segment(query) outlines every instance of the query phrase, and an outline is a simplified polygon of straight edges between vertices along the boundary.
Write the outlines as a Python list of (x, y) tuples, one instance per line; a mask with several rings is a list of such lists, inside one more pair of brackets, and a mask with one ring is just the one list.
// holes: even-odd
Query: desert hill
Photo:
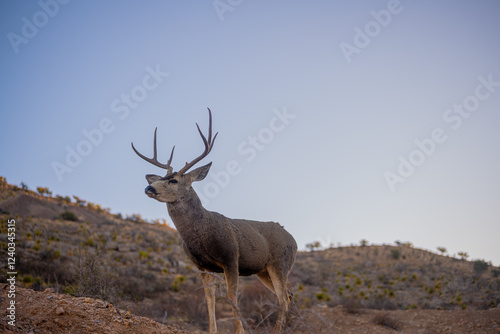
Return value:
[[(6, 284), (7, 220), (16, 219), (16, 254), (17, 286), (28, 289), (20, 292), (35, 309), (45, 310), (62, 324), (49, 328), (78, 332), (78, 323), (89, 327), (94, 319), (111, 328), (110, 333), (133, 332), (124, 322), (115, 321), (119, 314), (138, 318), (133, 323), (152, 326), (159, 334), (184, 330), (203, 332), (209, 329), (203, 290), (197, 270), (188, 260), (181, 248), (181, 241), (176, 231), (164, 223), (143, 221), (139, 215), (125, 218), (77, 197), (52, 196), (46, 188), (39, 188), (39, 193), (9, 184), (0, 178), (0, 260), (2, 264), (0, 283)], [(358, 246), (340, 247), (299, 253), (289, 281), (295, 294), (291, 313), (289, 333), (351, 332), (386, 333), (398, 328), (407, 332), (500, 333), (500, 270), (483, 261), (468, 261), (440, 255), (413, 247), (409, 244), (387, 245), (369, 245), (365, 242)], [(240, 307), (250, 330), (265, 333), (274, 323), (277, 307), (276, 298), (253, 277), (241, 279)], [(222, 276), (217, 306), (218, 324), (222, 331), (232, 332), (231, 310), (226, 301)], [(56, 312), (59, 300), (65, 300), (66, 308), (75, 310), (59, 316)], [(99, 320), (89, 317), (87, 322), (78, 322), (86, 313), (105, 312)], [(41, 329), (42, 324), (33, 323), (28, 315), (24, 328)], [(2, 308), (5, 312), (6, 292), (0, 285)], [(92, 311), (77, 313), (83, 306)], [(159, 327), (162, 322), (172, 327)]]

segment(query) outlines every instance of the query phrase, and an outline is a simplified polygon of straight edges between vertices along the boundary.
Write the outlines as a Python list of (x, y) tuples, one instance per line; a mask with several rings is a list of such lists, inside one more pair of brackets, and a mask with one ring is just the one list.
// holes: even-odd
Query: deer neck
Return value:
[(167, 202), (167, 208), (168, 212), (176, 228), (183, 238), (194, 231), (202, 227), (202, 222), (207, 221), (205, 218), (207, 216), (208, 212), (202, 205), (201, 201), (192, 186), (185, 195), (174, 202)]

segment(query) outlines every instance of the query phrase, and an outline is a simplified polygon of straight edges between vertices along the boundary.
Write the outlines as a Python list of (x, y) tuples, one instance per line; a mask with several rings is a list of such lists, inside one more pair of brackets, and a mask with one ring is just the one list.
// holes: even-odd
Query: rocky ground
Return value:
[[(134, 315), (105, 301), (84, 297), (74, 297), (64, 294), (53, 293), (49, 288), (43, 292), (36, 292), (30, 289), (16, 288), (16, 322), (14, 327), (7, 324), (6, 315), (9, 299), (7, 295), (7, 285), (0, 284), (1, 311), (0, 330), (4, 333), (52, 333), (104, 333), (108, 334), (129, 333), (156, 333), (171, 334), (206, 333), (206, 331), (194, 329), (189, 330), (180, 329), (185, 326), (181, 323), (172, 324), (167, 322), (163, 324), (147, 318)], [(334, 307), (315, 307), (301, 311), (300, 317), (295, 311), (290, 315), (288, 333), (405, 333), (413, 333), (432, 334), (437, 333), (500, 333), (500, 308), (485, 310), (457, 310), (453, 311), (435, 310), (397, 310), (391, 311), (356, 309), (348, 309), (341, 306)], [(231, 319), (225, 318), (218, 321), (220, 333), (233, 333), (234, 329)], [(254, 333), (267, 333), (270, 328), (259, 328)]]
[(74, 333), (94, 333), (111, 334), (115, 333), (166, 334), (180, 334), (189, 332), (164, 324), (159, 323), (148, 318), (136, 316), (125, 310), (121, 310), (109, 303), (101, 300), (84, 297), (73, 297), (69, 295), (55, 293), (48, 289), (43, 292), (36, 292), (30, 289), (16, 288), (16, 321), (14, 327), (7, 323), (7, 308), (10, 301), (7, 295), (7, 284), (0, 284), (1, 298), (1, 310), (0, 331), (4, 333), (31, 333), (35, 334)]

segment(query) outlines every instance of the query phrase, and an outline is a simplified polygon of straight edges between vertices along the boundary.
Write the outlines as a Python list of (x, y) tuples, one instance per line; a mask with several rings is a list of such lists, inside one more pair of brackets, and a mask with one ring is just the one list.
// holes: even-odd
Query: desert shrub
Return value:
[(75, 204), (79, 206), (84, 206), (86, 205), (86, 201), (82, 199), (77, 196), (73, 195), (73, 197), (75, 200)]
[(203, 288), (199, 289), (194, 289), (186, 292), (186, 296), (174, 301), (170, 299), (170, 303), (162, 307), (167, 307), (170, 314), (175, 315), (181, 317), (185, 319), (189, 322), (196, 325), (201, 327), (203, 329), (208, 331), (209, 324), (208, 319), (207, 312), (207, 308), (205, 296)]
[(83, 241), (83, 245), (93, 247), (95, 244), (92, 238), (89, 237), (84, 243)]
[(447, 249), (444, 247), (437, 247), (437, 249), (443, 256), (446, 252), (447, 254)]
[(51, 196), (52, 195), (52, 191), (51, 191), (46, 187), (37, 187), (37, 191), (40, 195), (44, 196), (45, 195)]
[(72, 212), (68, 211), (64, 211), (64, 212), (60, 214), (60, 217), (64, 220), (74, 221), (78, 221), (78, 217)]
[(365, 307), (373, 309), (384, 310), (395, 310), (398, 308), (395, 302), (393, 297), (387, 296), (384, 294), (379, 294), (377, 296), (366, 301)]
[(185, 277), (181, 275), (176, 275), (174, 282), (172, 287), (174, 292), (178, 292), (179, 290), (179, 285), (185, 282)]
[(142, 217), (140, 214), (133, 214), (131, 215), (127, 215), (126, 220), (136, 223), (140, 223), (141, 224), (146, 222)]
[(95, 254), (87, 253), (80, 251), (76, 275), (76, 296), (84, 296), (97, 298), (113, 302), (117, 299), (118, 290), (115, 276), (112, 272), (108, 271), (102, 260), (102, 255), (97, 250)]
[(24, 275), (22, 282), (25, 284), (31, 284), (33, 281), (33, 277), (30, 275), (26, 275), (25, 277)]
[(340, 300), (340, 302), (344, 309), (346, 313), (351, 314), (359, 314), (359, 305), (353, 298), (347, 297), (342, 297)]
[(476, 274), (480, 275), (489, 268), (489, 264), (483, 260), (475, 260), (473, 264), (474, 272), (475, 270)]
[(306, 248), (307, 248), (312, 252), (316, 250), (318, 250), (322, 248), (321, 242), (320, 241), (316, 241), (311, 243), (306, 244)]
[(320, 301), (329, 301), (331, 300), (330, 296), (326, 293), (324, 292), (320, 292), (322, 293), (317, 293), (316, 295), (316, 299), (318, 299)]
[(44, 263), (48, 263), (53, 261), (54, 260), (61, 258), (61, 254), (60, 250), (55, 250), (51, 248), (47, 247), (46, 247), (41, 251), (39, 253), (39, 259)]
[[(239, 303), (240, 311), (249, 325), (254, 328), (259, 327), (272, 327), (277, 319), (279, 311), (279, 306), (278, 301), (274, 294), (269, 290), (259, 281), (253, 281), (244, 287), (244, 291), (241, 292), (241, 299)], [(221, 289), (224, 290), (226, 286), (222, 286)]]
[(373, 321), (375, 324), (381, 326), (396, 330), (400, 330), (400, 326), (397, 320), (395, 320), (390, 317), (389, 317), (387, 313), (382, 313), (377, 315), (376, 315)]
[(400, 258), (401, 252), (399, 250), (395, 249), (394, 249), (392, 250), (391, 251), (391, 257), (396, 260), (398, 260)]

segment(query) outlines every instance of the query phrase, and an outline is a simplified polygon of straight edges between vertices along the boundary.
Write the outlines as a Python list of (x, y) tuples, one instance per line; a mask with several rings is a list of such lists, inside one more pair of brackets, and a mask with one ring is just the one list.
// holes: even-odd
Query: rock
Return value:
[(119, 250), (119, 247), (117, 242), (115, 242), (108, 240), (105, 245), (105, 249), (108, 250)]
[(130, 250), (130, 246), (127, 244), (119, 244), (118, 247), (118, 251), (121, 252), (129, 252)]
[(57, 307), (56, 310), (56, 315), (60, 315), (64, 314), (65, 311), (64, 310), (62, 307)]

